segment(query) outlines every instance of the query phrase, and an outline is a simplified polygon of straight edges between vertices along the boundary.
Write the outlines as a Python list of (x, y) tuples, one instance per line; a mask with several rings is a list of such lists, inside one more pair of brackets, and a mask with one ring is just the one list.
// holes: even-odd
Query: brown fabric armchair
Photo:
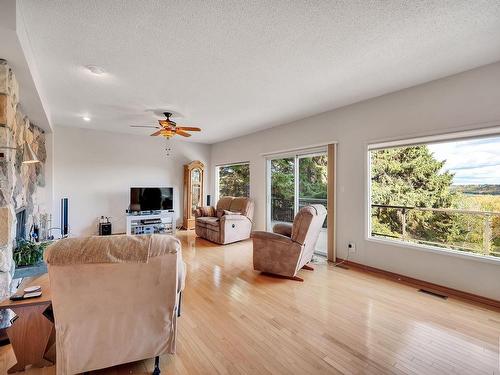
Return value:
[(56, 332), (56, 371), (58, 375), (76, 374), (109, 367), (129, 362), (155, 357), (155, 374), (159, 374), (159, 355), (175, 352), (177, 318), (179, 314), (181, 292), (184, 286), (185, 266), (182, 260), (181, 245), (178, 239), (168, 235), (134, 236), (114, 236), (70, 238), (59, 240), (47, 248), (44, 257), (48, 265)]
[(295, 217), (293, 224), (276, 224), (273, 229), (273, 233), (261, 231), (255, 231), (252, 233), (253, 245), (253, 259), (254, 269), (267, 273), (271, 273), (302, 281), (304, 280), (296, 276), (301, 268), (313, 269), (306, 264), (311, 261), (318, 238), (321, 229), (327, 213), (326, 208), (322, 205), (313, 205), (302, 208)]
[(216, 207), (199, 207), (194, 211), (195, 217), (195, 231), (198, 236), (219, 244), (226, 244), (250, 238), (252, 224), (254, 207), (254, 203), (250, 198), (244, 197), (221, 197), (218, 202)]

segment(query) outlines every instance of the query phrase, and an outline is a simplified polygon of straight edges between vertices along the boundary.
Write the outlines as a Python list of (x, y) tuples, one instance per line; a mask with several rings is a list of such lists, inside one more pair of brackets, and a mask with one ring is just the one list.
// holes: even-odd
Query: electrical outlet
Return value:
[(348, 244), (348, 250), (350, 254), (352, 254), (356, 253), (356, 247), (355, 243), (351, 242), (349, 243)]

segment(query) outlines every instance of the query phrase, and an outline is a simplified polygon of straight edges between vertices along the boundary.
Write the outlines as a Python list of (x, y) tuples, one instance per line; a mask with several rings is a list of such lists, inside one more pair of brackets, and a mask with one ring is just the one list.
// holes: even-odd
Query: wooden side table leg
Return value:
[(11, 327), (7, 328), (7, 333), (16, 357), (17, 363), (8, 370), (8, 373), (13, 373), (19, 371), (24, 371), (25, 367), (30, 364), (39, 367), (49, 366), (54, 363), (44, 358), (45, 353), (53, 330), (53, 323), (42, 314), (50, 306), (50, 302), (42, 304), (27, 306), (10, 307), (17, 316)]

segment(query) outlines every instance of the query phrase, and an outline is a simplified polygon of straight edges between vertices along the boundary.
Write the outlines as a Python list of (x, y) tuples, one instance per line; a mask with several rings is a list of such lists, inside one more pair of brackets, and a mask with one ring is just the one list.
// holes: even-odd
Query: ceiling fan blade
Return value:
[(130, 127), (137, 128), (154, 128), (159, 129), (159, 127), (155, 126), (142, 126), (134, 125), (130, 125)]
[(176, 128), (178, 129), (190, 131), (201, 131), (201, 129), (197, 127), (191, 127), (177, 126)]
[(159, 130), (155, 132), (150, 135), (151, 136), (157, 136), (161, 134), (163, 130)]
[(192, 135), (188, 133), (183, 131), (184, 130), (180, 130), (178, 127), (175, 132), (177, 134), (185, 137), (189, 137)]

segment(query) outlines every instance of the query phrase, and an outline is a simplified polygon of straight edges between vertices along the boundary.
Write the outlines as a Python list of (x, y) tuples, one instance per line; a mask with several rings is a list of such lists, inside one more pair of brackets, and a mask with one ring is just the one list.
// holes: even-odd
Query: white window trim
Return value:
[(440, 143), (448, 141), (456, 141), (472, 139), (493, 137), (500, 135), (500, 125), (490, 127), (472, 130), (445, 133), (443, 134), (393, 140), (382, 142), (366, 143), (365, 184), (365, 240), (376, 243), (406, 248), (419, 251), (424, 251), (476, 261), (500, 265), (500, 258), (491, 256), (479, 255), (475, 253), (428, 245), (414, 243), (397, 239), (388, 239), (371, 236), (371, 162), (370, 151), (381, 149), (425, 144)]
[(328, 141), (330, 142), (325, 142), (293, 148), (278, 150), (262, 153), (259, 155), (266, 158), (272, 158), (272, 159), (276, 158), (285, 157), (288, 155), (294, 155), (298, 153), (306, 153), (310, 150), (314, 150), (317, 149), (322, 150), (327, 148), (329, 144), (338, 144), (338, 141)]
[[(224, 167), (238, 165), (247, 165), (251, 168), (250, 161), (238, 161), (240, 162), (217, 164), (214, 168), (214, 177), (215, 175), (214, 184), (214, 200), (215, 201), (211, 202), (214, 207), (215, 203), (219, 200), (219, 168)], [(250, 180), (249, 182), (249, 191), (250, 189)], [(250, 179), (251, 177), (251, 171), (250, 173)]]

